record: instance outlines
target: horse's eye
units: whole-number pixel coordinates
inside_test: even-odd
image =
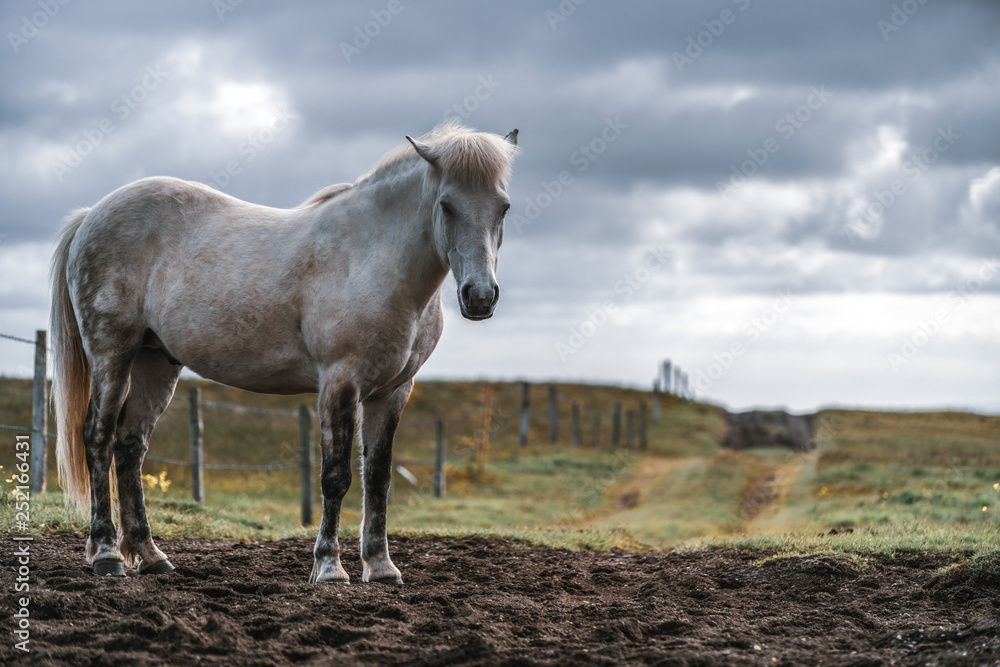
[[[450,205],[446,202],[442,201],[440,205],[443,212],[446,216],[451,216],[454,214],[452,209]]]
[[[503,207],[501,214],[501,219],[504,217],[509,210],[510,209],[510,205],[508,204]]]

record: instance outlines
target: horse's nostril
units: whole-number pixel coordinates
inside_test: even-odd
[[[500,289],[498,285],[494,285],[493,290],[493,297],[492,301],[490,305],[491,307],[495,306],[498,301],[500,293]]]
[[[462,301],[466,306],[470,305],[471,284],[467,283],[461,288],[461,293],[460,291]]]

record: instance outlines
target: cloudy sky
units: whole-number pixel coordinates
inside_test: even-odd
[[[47,323],[46,266],[59,219],[135,178],[164,174],[208,183],[238,197],[273,206],[295,206],[323,185],[355,179],[408,135],[422,134],[449,117],[489,132],[521,131],[499,277],[504,294],[492,321],[462,321],[449,281],[445,335],[421,377],[572,379],[649,386],[660,359],[670,358],[686,370],[699,396],[735,408],[782,405],[801,411],[828,405],[965,408],[1000,413],[1000,233],[1000,3],[922,0],[596,2],[332,2],[7,0],[0,5],[2,94],[0,102],[0,332],[29,338]],[[29,346],[0,340],[0,373],[27,376],[33,355]]]

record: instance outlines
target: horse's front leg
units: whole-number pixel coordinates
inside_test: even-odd
[[[363,467],[362,472],[363,494],[363,517],[361,529],[361,555],[363,563],[363,581],[402,584],[401,574],[389,557],[386,530],[387,501],[392,471],[392,451],[394,435],[402,412],[412,388],[411,380],[383,399],[364,403],[363,410]]]
[[[319,533],[314,549],[314,564],[309,582],[328,581],[349,584],[349,576],[341,565],[338,533],[341,507],[343,498],[350,486],[352,477],[350,459],[358,412],[359,397],[357,388],[351,382],[331,378],[327,373],[321,384],[318,408],[320,417],[322,468],[321,473],[321,486],[323,498],[323,513]]]

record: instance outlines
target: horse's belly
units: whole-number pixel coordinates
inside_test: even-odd
[[[237,388],[260,393],[287,394],[309,393],[318,391],[318,375],[315,367],[293,341],[262,328],[256,335],[242,339],[221,335],[180,336],[161,333],[160,338],[166,351],[177,361],[205,378]]]
[[[318,382],[316,377],[309,374],[302,369],[291,366],[246,363],[245,359],[243,362],[227,364],[197,364],[187,366],[203,377],[236,388],[258,393],[277,394],[290,394],[313,393],[318,392]]]

